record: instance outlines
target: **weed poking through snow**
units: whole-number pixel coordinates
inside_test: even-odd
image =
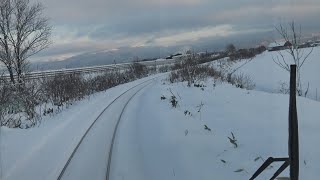
[[[197,112],[200,114],[200,122],[202,119],[201,111],[203,106],[204,106],[203,102],[200,102],[202,103],[195,108],[198,108]]]
[[[192,113],[190,111],[186,110],[184,112],[185,116],[190,115],[188,116],[192,116]]]
[[[189,132],[188,130],[185,130],[185,136],[187,136]]]
[[[228,138],[230,142],[230,143],[234,145],[234,148],[237,148],[238,147],[237,140],[232,132],[231,131],[232,138],[228,137]]]
[[[258,157],[254,159],[255,162],[261,159],[261,157]]]
[[[201,113],[201,110],[204,105],[202,101],[201,104],[197,106],[198,110],[197,112]]]
[[[178,100],[177,102],[176,98],[177,100],[176,96],[172,95],[174,96],[171,96],[171,100],[170,101],[173,108],[176,108],[178,104]]]
[[[238,169],[233,172],[238,173],[244,172],[248,174],[249,174],[245,169],[241,168],[242,169]]]
[[[204,125],[204,129],[211,132],[211,129],[206,125]]]
[[[178,104],[177,98],[174,93],[173,93],[171,89],[169,89],[169,90],[172,95],[170,101],[171,104],[173,108],[177,108]],[[181,100],[181,97],[179,95],[178,93],[178,95],[180,98]]]
[[[201,88],[206,87],[205,85],[201,84],[194,84],[194,87],[196,87],[200,88],[201,86]]]
[[[239,169],[237,170],[233,171],[235,172],[243,172],[245,170],[243,169]]]

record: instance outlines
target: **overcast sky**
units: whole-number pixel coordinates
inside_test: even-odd
[[[46,8],[44,14],[51,19],[51,23],[54,27],[51,47],[40,54],[41,58],[61,59],[85,52],[116,49],[120,47],[161,46],[168,47],[196,43],[200,41],[216,39],[217,40],[222,40],[232,36],[236,38],[241,36],[260,33],[263,35],[274,30],[274,26],[282,22],[287,22],[293,19],[302,25],[304,32],[319,32],[320,22],[319,18],[320,12],[320,0],[43,0],[41,1]]]

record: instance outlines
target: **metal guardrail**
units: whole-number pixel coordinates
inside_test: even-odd
[[[122,63],[120,64],[112,64],[108,65],[94,66],[78,68],[63,69],[57,70],[40,71],[36,72],[32,72],[24,74],[24,78],[30,80],[42,78],[47,77],[53,77],[59,75],[80,74],[93,73],[110,71],[115,70],[125,70],[129,68],[130,68],[133,63]],[[167,65],[175,63],[177,61],[173,60],[160,61],[154,60],[156,61],[147,61],[137,62],[146,66],[151,67],[157,65]],[[3,77],[8,80],[10,80],[10,76],[8,75],[4,75]]]

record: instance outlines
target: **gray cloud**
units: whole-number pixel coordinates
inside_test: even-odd
[[[262,30],[269,31],[280,22],[286,22],[294,19],[303,27],[306,32],[319,32],[320,25],[319,21],[320,9],[320,0],[286,0],[278,1],[274,0],[270,1],[260,0],[156,0],[56,0],[41,0],[46,7],[45,14],[52,19],[52,23],[55,28],[54,33],[54,43],[53,48],[48,50],[41,54],[41,56],[50,55],[50,56],[73,52],[81,52],[87,50],[97,50],[107,48],[115,48],[123,46],[127,46],[146,45],[150,46],[181,45],[186,42],[202,43],[205,39],[220,38],[220,39],[227,38],[224,36],[215,37],[215,32],[209,33],[205,30],[210,29],[214,30],[224,25],[228,25],[233,28],[228,30],[227,35],[240,39],[244,32],[251,33],[256,33]],[[185,39],[184,35],[189,35],[193,36],[192,32],[207,33],[196,38],[190,37],[190,41],[178,41],[169,38],[180,38]],[[157,44],[162,39],[166,39],[167,45],[163,42]],[[69,52],[69,46],[73,47]]]

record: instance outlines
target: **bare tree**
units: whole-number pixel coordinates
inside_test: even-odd
[[[280,26],[275,28],[277,31],[283,39],[291,44],[292,45],[285,50],[291,57],[292,58],[285,58],[285,56],[282,51],[278,51],[278,56],[275,57],[277,58],[273,58],[273,60],[278,66],[284,69],[289,72],[290,72],[290,65],[293,64],[297,65],[297,88],[298,94],[300,97],[303,93],[301,79],[301,68],[304,64],[314,49],[312,47],[310,50],[306,50],[298,47],[302,44],[302,35],[301,26],[297,27],[294,21],[292,21],[286,26],[282,24],[278,25]]]
[[[236,47],[232,44],[228,44],[226,47],[226,52],[229,53],[234,53],[236,51]]]
[[[0,60],[6,67],[10,75],[10,78],[13,83],[16,81],[14,81],[13,72],[13,48],[11,43],[10,45],[9,34],[9,33],[11,29],[12,28],[10,24],[11,24],[10,19],[11,21],[13,11],[13,7],[10,2],[9,0],[2,0],[0,6]]]
[[[29,0],[2,0],[0,6],[0,61],[5,64],[10,75],[12,83],[15,83],[14,77],[14,73],[16,74],[18,82],[21,82],[23,73],[26,71],[28,63],[27,59],[31,56],[36,54],[46,48],[50,45],[51,27],[47,18],[43,17],[42,13],[44,9],[43,5],[41,3],[37,3],[31,4]]]

